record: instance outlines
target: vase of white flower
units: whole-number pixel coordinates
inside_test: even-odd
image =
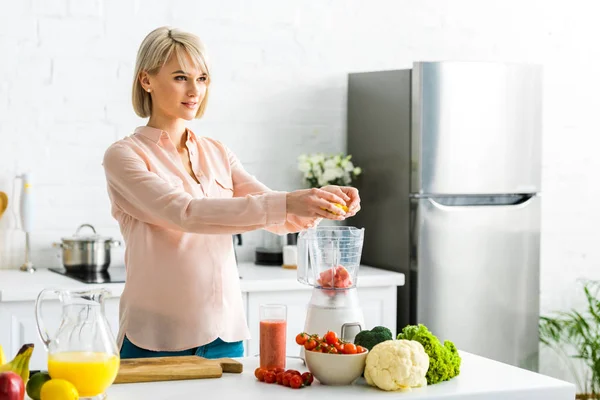
[[[298,157],[298,168],[303,174],[303,179],[306,185],[312,188],[316,188],[328,185],[351,186],[352,182],[362,173],[362,169],[351,162],[352,155],[348,155],[344,156],[343,154],[328,155],[321,153],[314,154],[303,154]]]

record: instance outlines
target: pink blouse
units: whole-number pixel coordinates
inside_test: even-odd
[[[107,149],[103,160],[112,214],[119,224],[125,243],[126,282],[120,302],[120,323],[117,342],[120,349],[125,334],[136,346],[155,351],[177,351],[204,345],[218,338],[231,342],[250,338],[244,312],[233,246],[232,234],[264,228],[278,234],[301,231],[318,223],[319,218],[302,218],[286,214],[286,193],[271,190],[246,171],[233,153],[217,140],[196,136],[188,130],[187,145],[193,170],[199,184],[187,172],[175,147],[164,130],[144,126],[136,129],[134,134],[116,142]]]

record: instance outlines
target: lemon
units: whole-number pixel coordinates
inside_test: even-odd
[[[42,385],[41,390],[41,400],[79,400],[79,395],[77,390],[73,384],[65,380],[61,379],[51,379]]]
[[[26,387],[26,391],[28,396],[33,400],[39,400],[41,399],[40,395],[41,389],[44,384],[51,379],[50,375],[47,372],[43,371],[32,375],[27,382]]]
[[[331,203],[335,206],[345,211],[346,212],[350,211],[349,210],[347,206],[337,203]],[[330,213],[334,213],[333,212],[327,209],[323,208],[320,208]]]
[[[6,359],[2,346],[0,344],[0,365],[2,365],[6,363],[7,362]]]
[[[350,211],[348,210],[350,209],[346,206],[338,203],[334,203],[335,206],[339,208],[340,208],[346,212]]]

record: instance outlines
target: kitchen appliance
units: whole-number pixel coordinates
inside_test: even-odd
[[[81,399],[104,398],[94,396],[102,396],[107,388],[113,383],[119,369],[119,354],[116,343],[105,313],[105,299],[111,293],[103,288],[87,290],[73,290],[45,289],[40,292],[35,303],[35,317],[39,336],[48,354],[48,371],[54,379],[64,379],[72,383],[77,389]],[[62,310],[60,323],[55,333],[51,336],[45,326],[44,322],[42,305],[49,296],[58,298]]]
[[[21,179],[20,205],[19,210],[20,220],[22,229],[25,234],[25,262],[20,266],[20,270],[26,272],[31,273],[35,272],[35,268],[30,259],[30,234],[33,229],[34,212],[32,187],[33,185],[33,178],[32,173],[28,172],[16,177],[16,179]]]
[[[264,230],[261,233],[261,243],[255,250],[255,264],[265,266],[281,266],[283,263],[283,236]]]
[[[126,279],[126,270],[124,266],[111,266],[108,270],[95,272],[86,270],[74,270],[69,271],[63,268],[49,268],[50,271],[54,272],[73,279],[83,283],[93,284],[114,283],[124,283]]]
[[[366,172],[357,185],[361,195],[361,211],[353,219],[353,225],[368,229],[369,235],[364,244],[363,263],[404,273],[407,284],[398,290],[397,331],[409,324],[422,323],[443,340],[452,340],[460,349],[520,367],[537,370],[538,347],[541,179],[541,67],[533,65],[475,62],[417,62],[409,69],[349,74],[348,86],[348,152]]]
[[[307,309],[304,331],[310,334],[324,335],[328,331],[334,331],[342,340],[353,341],[356,334],[364,328],[364,317],[360,306],[356,287],[364,236],[364,230],[349,226],[318,226],[301,232],[298,236],[297,244],[298,248],[297,273],[298,282],[314,287]]]
[[[95,228],[89,224],[82,224],[77,229],[73,237],[62,238],[62,243],[54,243],[53,246],[62,248],[62,263],[67,271],[87,274],[92,273],[104,272],[109,268],[111,260],[111,251],[112,247],[120,246],[121,242],[108,237],[104,237],[97,234]],[[90,228],[94,233],[89,235],[84,235],[79,232],[84,228]]]
[[[124,359],[120,361],[120,367],[116,378],[114,384],[125,383],[149,382],[193,379],[218,378],[224,373],[239,373],[243,372],[243,364],[230,358],[208,359],[194,355],[194,356],[163,357]]]

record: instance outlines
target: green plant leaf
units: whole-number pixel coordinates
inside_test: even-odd
[[[540,316],[539,324],[540,342],[557,353],[567,364],[576,381],[578,389],[585,393],[597,393],[600,388],[600,300],[600,281],[586,281],[582,287],[588,304],[584,311],[573,310],[555,312],[555,317]],[[587,367],[586,371],[579,372],[568,359],[581,360]],[[566,349],[572,346],[575,350],[575,354],[568,355]]]

